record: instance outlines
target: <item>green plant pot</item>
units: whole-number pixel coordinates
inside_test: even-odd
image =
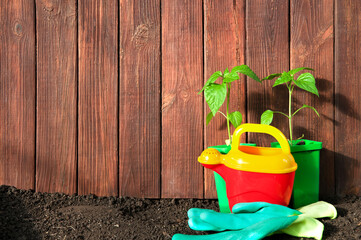
[[[225,213],[231,213],[231,210],[229,206],[226,189],[226,183],[225,181],[218,173],[214,172],[214,175],[216,188],[220,212]],[[222,154],[227,154],[231,149],[231,145],[219,145],[217,146],[211,146],[208,148],[212,148],[217,150]],[[252,143],[241,143],[240,145],[252,146],[256,146],[256,144]]]
[[[320,152],[322,148],[322,142],[313,141],[309,140],[298,140],[294,141],[292,146],[290,146],[292,154],[299,168],[296,170],[293,188],[293,196],[290,204],[293,208],[297,208],[319,201],[319,180]],[[280,147],[278,142],[273,142],[270,146],[279,148]],[[304,141],[306,145],[296,145],[299,141]]]

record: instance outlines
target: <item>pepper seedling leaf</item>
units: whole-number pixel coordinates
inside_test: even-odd
[[[242,124],[242,115],[239,111],[235,111],[229,114],[229,119],[233,126],[236,128]]]
[[[291,76],[292,76],[298,72],[304,70],[309,70],[314,71],[314,69],[306,67],[301,67],[299,68],[293,69],[288,72]]]
[[[206,119],[206,125],[207,127],[210,121],[211,121],[214,116],[212,112],[211,112],[207,114]]]
[[[217,112],[224,102],[226,98],[227,90],[226,84],[220,84],[212,83],[205,88],[205,95],[204,93],[205,99],[213,115],[214,116]]]
[[[293,80],[292,76],[287,72],[283,72],[281,76],[276,80],[273,86],[274,87],[284,83],[287,83]]]
[[[273,120],[273,116],[274,112],[271,110],[266,110],[261,116],[261,124],[262,124],[270,125],[271,124]]]
[[[277,77],[279,77],[283,74],[281,73],[276,73],[272,74],[262,79],[262,81],[267,80],[271,80]]]
[[[225,75],[224,76],[223,83],[229,83],[234,81],[240,79],[239,75],[236,73],[231,73],[233,72],[229,73]]]
[[[315,80],[314,76],[310,73],[304,73],[300,75],[294,83],[300,88],[316,95],[319,96],[319,94],[315,84]]]
[[[262,82],[256,74],[246,65],[242,65],[234,67],[231,71],[233,73],[241,73],[257,81],[258,82]]]
[[[199,94],[201,94],[207,86],[211,85],[210,84],[215,82],[218,78],[222,76],[222,72],[220,71],[216,71],[218,72],[213,73],[207,81],[204,86],[198,93]]]

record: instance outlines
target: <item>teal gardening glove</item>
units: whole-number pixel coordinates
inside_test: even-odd
[[[189,221],[189,225],[191,229],[201,231],[215,231],[234,230],[211,235],[203,235],[191,236],[179,234],[174,235],[173,240],[212,239],[260,239],[274,232],[279,233],[286,233],[293,236],[302,237],[312,237],[321,240],[323,231],[323,224],[314,218],[326,217],[335,218],[337,214],[335,208],[330,204],[323,202],[319,202],[303,207],[298,211],[283,206],[261,202],[255,202],[253,203],[244,203],[236,204],[233,208],[233,214],[218,213],[212,210],[192,208],[188,211]]]
[[[261,239],[276,231],[287,227],[294,222],[301,213],[301,212],[283,206],[262,202],[255,202],[251,203],[241,203],[234,206],[232,210],[233,213],[219,213],[212,210],[192,208],[188,211],[189,225],[191,229],[201,231],[225,231],[223,232],[210,235],[189,235],[177,234],[173,236],[173,240],[214,240],[218,239],[235,240],[245,239],[254,240]],[[233,230],[231,231],[226,231],[224,230]]]

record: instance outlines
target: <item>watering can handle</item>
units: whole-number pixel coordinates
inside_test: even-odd
[[[290,154],[290,147],[286,138],[282,132],[276,128],[272,126],[263,124],[252,124],[248,123],[250,124],[243,124],[241,125],[234,131],[232,145],[232,149],[237,149],[240,144],[240,138],[243,133],[248,132],[261,133],[265,133],[270,135],[274,137],[279,143],[283,152],[286,154]]]

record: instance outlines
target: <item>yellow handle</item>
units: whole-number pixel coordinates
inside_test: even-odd
[[[240,144],[240,138],[243,133],[248,132],[261,133],[265,133],[270,135],[274,137],[279,143],[284,154],[290,154],[290,147],[286,138],[282,132],[276,128],[272,126],[263,124],[242,124],[235,130],[233,135],[232,142],[232,149],[237,149]]]

